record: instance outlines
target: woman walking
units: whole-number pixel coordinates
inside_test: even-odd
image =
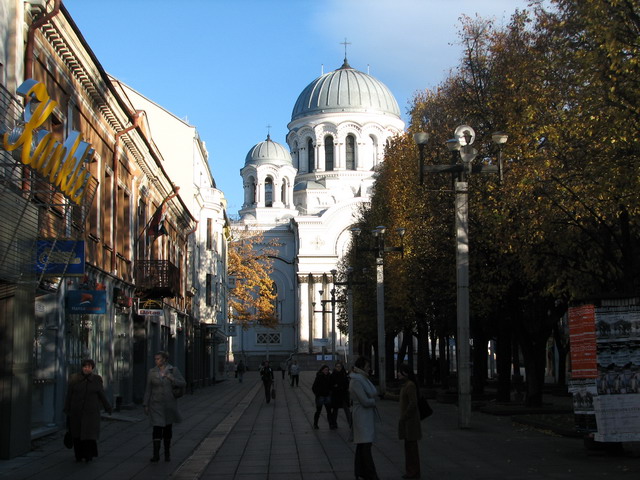
[[[420,463],[418,443],[422,436],[421,430],[420,417],[418,406],[418,390],[415,375],[411,368],[406,364],[402,364],[399,369],[400,378],[403,382],[400,392],[399,399],[400,412],[398,430],[398,435],[400,440],[404,440],[405,461],[406,474],[401,478],[410,479],[415,479],[420,478]]]
[[[325,407],[327,414],[327,419],[331,427],[331,413],[330,409],[331,403],[331,389],[330,370],[328,365],[323,365],[317,373],[316,377],[312,386],[312,390],[315,396],[316,411],[314,415],[314,420],[313,429],[319,429],[318,422],[323,406]]]
[[[150,462],[159,462],[160,441],[164,440],[164,453],[165,461],[170,461],[170,447],[172,435],[172,424],[182,421],[177,406],[177,401],[173,391],[174,387],[179,388],[184,388],[186,383],[179,370],[168,363],[169,356],[167,352],[160,351],[154,357],[156,367],[149,369],[143,403],[145,414],[149,415],[150,421],[153,428],[152,436],[153,446],[153,455]]]
[[[375,423],[378,418],[375,399],[377,392],[375,387],[368,378],[369,361],[360,356],[356,361],[352,372],[350,376],[349,391],[352,404],[353,440],[356,445],[356,449],[354,467],[356,480],[378,480],[377,474],[371,451],[372,443],[375,438]]]
[[[84,460],[88,462],[98,456],[97,445],[100,428],[100,409],[101,405],[110,415],[113,410],[105,395],[101,376],[93,373],[95,362],[90,359],[85,359],[82,363],[82,372],[72,375],[69,382],[65,403],[64,411],[67,416],[68,427],[72,437],[75,456],[77,462]]]
[[[344,410],[347,421],[350,428],[352,427],[352,421],[349,403],[349,378],[342,362],[338,361],[335,365],[334,369],[330,376],[331,384],[331,428],[334,429],[338,428],[337,423],[338,414],[340,409]]]

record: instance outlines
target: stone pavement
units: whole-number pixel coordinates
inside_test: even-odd
[[[179,400],[184,422],[175,425],[171,462],[150,463],[151,449],[151,429],[140,408],[104,416],[99,447],[100,456],[89,463],[75,463],[72,451],[64,449],[61,432],[36,441],[34,450],[25,456],[0,462],[0,479],[79,479],[115,479],[320,480],[353,479],[353,448],[344,416],[340,417],[338,430],[329,430],[326,417],[321,418],[319,431],[312,428],[314,405],[311,388],[314,372],[302,372],[300,387],[292,388],[277,375],[277,399],[267,404],[256,372],[247,372],[243,383],[230,379],[200,390]],[[462,430],[457,427],[456,405],[433,402],[434,415],[422,423],[424,436],[420,444],[423,479],[479,480],[490,479],[597,479],[601,478],[638,479],[640,474],[640,458],[636,456],[609,456],[586,451],[581,439],[563,437],[513,423],[509,417],[472,412],[471,428]],[[400,479],[404,469],[403,447],[396,434],[398,403],[392,400],[381,400],[378,405],[382,419],[373,451],[378,474],[382,480]]]

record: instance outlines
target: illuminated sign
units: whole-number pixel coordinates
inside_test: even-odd
[[[2,144],[6,151],[21,151],[20,159],[23,164],[28,166],[41,174],[45,177],[74,203],[81,205],[91,174],[85,167],[86,162],[90,160],[94,153],[90,144],[82,140],[82,133],[73,130],[62,144],[57,141],[52,133],[43,129],[37,130],[49,117],[57,104],[49,95],[44,84],[29,78],[17,88],[16,93],[25,98],[25,108],[23,114],[24,125],[12,132],[8,132],[3,135]]]
[[[84,274],[85,260],[85,246],[84,241],[64,240],[38,240],[37,245],[35,267],[35,271],[40,274],[53,275],[80,275]]]

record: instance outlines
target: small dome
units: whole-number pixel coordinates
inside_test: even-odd
[[[269,163],[279,165],[292,165],[292,159],[288,150],[280,144],[271,140],[269,134],[266,140],[257,144],[250,150],[245,159],[245,165]]]
[[[318,77],[305,88],[296,101],[292,114],[292,121],[300,117],[325,112],[365,112],[386,114],[400,118],[400,111],[397,101],[388,88],[381,82],[369,75],[352,68],[345,59],[341,68]]]
[[[295,184],[293,189],[295,193],[297,191],[312,190],[326,190],[325,186],[317,182],[313,181],[302,181],[296,184]]]

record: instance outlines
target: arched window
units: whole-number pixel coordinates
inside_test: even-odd
[[[314,145],[311,139],[308,139],[307,143],[308,157],[308,172],[310,173],[314,171],[315,165]]]
[[[378,162],[378,158],[379,152],[378,142],[377,138],[373,135],[370,136],[371,139],[372,145],[372,162],[373,166],[376,166]]]
[[[324,140],[325,158],[325,171],[334,171],[334,142],[332,136],[326,136]]]
[[[257,195],[256,184],[255,180],[253,177],[249,177],[248,193],[248,197],[247,201],[248,205],[252,205],[256,203],[256,193]]]
[[[289,202],[287,196],[287,181],[285,178],[282,183],[281,190],[281,200],[285,207],[288,206]]]
[[[273,205],[273,179],[269,176],[265,181],[265,207],[272,207]]]
[[[356,170],[355,153],[355,137],[352,135],[348,135],[346,138],[346,160],[345,165],[347,170]]]

